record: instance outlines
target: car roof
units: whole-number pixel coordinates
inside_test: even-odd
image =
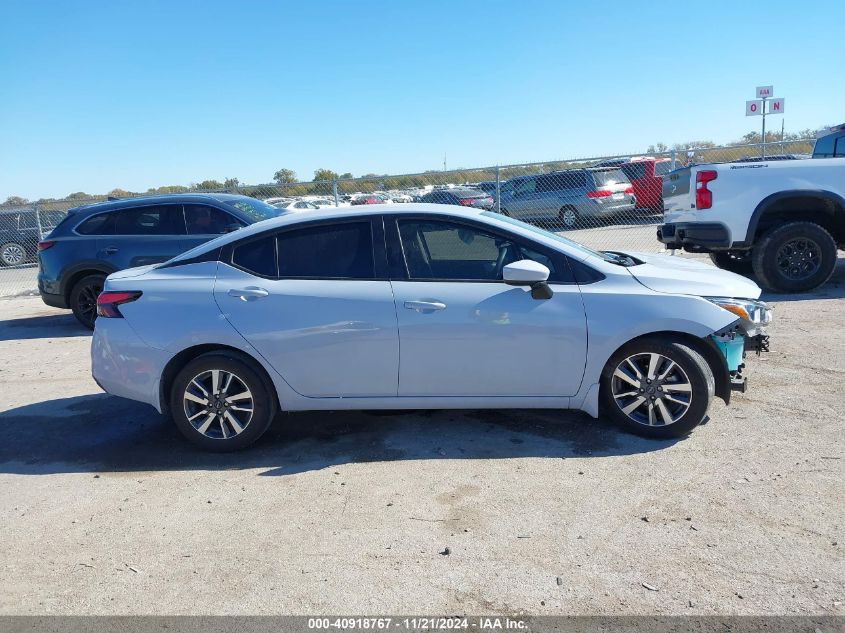
[[[222,235],[175,257],[173,261],[189,259],[224,246],[231,242],[240,240],[266,231],[311,221],[352,219],[383,215],[406,215],[433,214],[448,215],[455,218],[478,218],[485,210],[453,205],[422,203],[406,203],[401,205],[391,204],[377,204],[347,207],[326,207],[319,209],[285,213],[276,217],[254,223],[233,232]]]
[[[180,193],[176,194],[160,194],[119,199],[93,203],[73,208],[68,210],[68,214],[75,214],[101,212],[133,207],[148,204],[182,204],[194,202],[199,203],[203,202],[207,203],[211,201],[222,202],[236,201],[248,197],[243,195],[220,193]]]

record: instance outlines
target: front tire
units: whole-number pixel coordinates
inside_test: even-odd
[[[27,258],[24,246],[16,242],[3,243],[0,247],[0,262],[5,266],[14,266],[24,263]]]
[[[652,438],[668,438],[684,436],[705,420],[715,389],[715,380],[711,369],[704,358],[691,347],[668,338],[649,337],[629,343],[619,350],[608,362],[602,374],[600,396],[603,409],[616,423],[629,432]]]
[[[87,328],[93,330],[97,314],[97,308],[96,304],[97,298],[102,291],[104,286],[105,276],[101,275],[88,275],[79,280],[72,288],[69,299],[69,303],[74,315],[81,324]]]
[[[745,251],[725,251],[713,252],[709,255],[711,260],[715,266],[721,269],[743,275],[751,274],[753,272],[751,252],[749,249]]]
[[[752,262],[755,275],[762,285],[770,289],[784,293],[809,291],[825,283],[834,272],[837,256],[837,245],[829,232],[819,225],[812,222],[792,222],[774,229],[764,235],[757,246],[753,249]]]
[[[259,439],[268,429],[276,413],[276,400],[271,390],[272,384],[253,363],[235,354],[223,352],[212,352],[200,356],[189,362],[178,374],[172,384],[170,396],[170,410],[176,426],[187,439],[202,449],[213,452],[228,452],[244,449]]]

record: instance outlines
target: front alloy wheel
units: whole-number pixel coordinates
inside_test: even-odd
[[[612,395],[620,410],[634,422],[650,426],[665,426],[673,424],[680,420],[689,409],[692,401],[692,387],[687,375],[679,365],[665,356],[653,352],[637,354],[625,358],[614,370],[611,385]]]
[[[715,381],[712,370],[702,355],[688,345],[670,336],[651,336],[635,340],[624,346],[608,361],[602,374],[600,392],[602,411],[627,430],[646,437],[665,438],[683,436],[705,420],[711,399],[715,390]]]

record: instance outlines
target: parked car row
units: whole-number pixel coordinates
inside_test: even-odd
[[[32,209],[15,209],[17,210],[0,211],[0,266],[17,266],[26,263],[34,258],[37,252],[37,244],[41,235],[45,234],[54,228],[65,216],[65,212],[53,211],[42,212]]]

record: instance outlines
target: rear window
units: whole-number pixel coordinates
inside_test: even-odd
[[[615,170],[602,170],[593,172],[594,177],[597,187],[610,186],[617,184],[630,182],[621,169],[617,169]]]
[[[668,160],[664,161],[658,162],[655,165],[655,175],[660,176],[664,175],[672,171],[672,162]]]
[[[646,175],[646,164],[643,162],[637,162],[623,165],[621,169],[625,176],[631,181],[644,178]]]

